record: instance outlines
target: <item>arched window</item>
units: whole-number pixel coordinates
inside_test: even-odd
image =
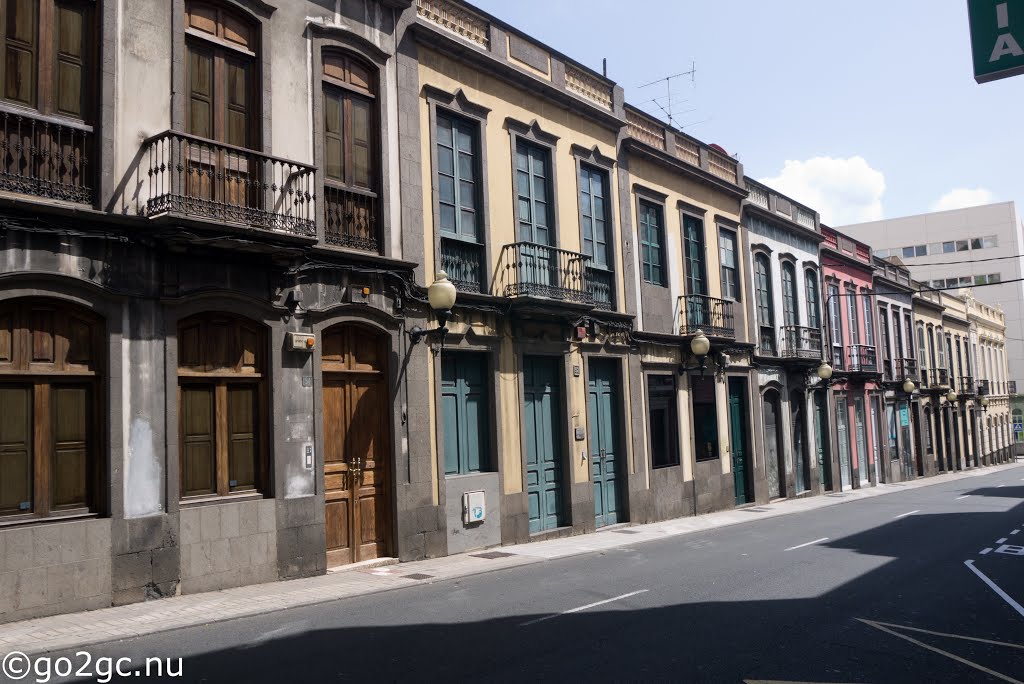
[[[194,135],[253,150],[259,146],[258,73],[256,56],[258,48],[258,30],[243,17],[218,4],[193,0],[186,4],[186,51],[188,104],[186,110],[186,130]]]
[[[254,321],[226,313],[204,313],[182,320],[178,326],[179,429],[182,497],[225,495],[264,490],[269,478],[267,465],[266,396],[266,335],[263,326]]]
[[[817,272],[813,269],[805,269],[805,283],[807,306],[807,326],[813,329],[820,329],[821,325],[820,312],[820,300],[818,276]]]
[[[757,308],[757,318],[759,325],[759,349],[762,354],[775,355],[775,342],[773,297],[771,289],[771,277],[770,264],[767,256],[762,253],[756,253],[754,264],[755,304]]]
[[[781,264],[781,270],[783,302],[784,325],[791,326],[799,325],[800,320],[797,293],[796,276],[795,268],[793,264],[787,261]]]
[[[96,511],[101,508],[103,468],[100,456],[100,420],[106,412],[98,405],[102,398],[104,331],[102,321],[88,310],[53,300],[30,298],[0,303],[0,519],[15,517],[40,517]]]
[[[376,159],[378,148],[376,130],[378,115],[376,71],[370,64],[359,58],[337,50],[327,49],[322,54],[323,134],[323,161],[325,188],[326,236],[329,243],[371,251],[379,251],[378,216],[378,198],[379,186]]]

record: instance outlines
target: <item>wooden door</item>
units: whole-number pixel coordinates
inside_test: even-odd
[[[814,410],[815,440],[819,479],[822,489],[832,489],[831,460],[828,448],[828,432],[827,411],[825,405],[827,398],[825,392],[814,392]]]
[[[780,462],[781,450],[779,446],[779,436],[778,423],[779,405],[777,393],[773,391],[766,394],[763,402],[764,412],[767,477],[769,490],[769,498],[777,498],[785,496],[785,488],[783,482],[784,470],[780,468]]]
[[[836,397],[837,441],[839,452],[839,460],[841,484],[841,490],[849,489],[852,485],[852,467],[850,450],[849,417],[848,404],[846,398]]]
[[[809,466],[806,441],[805,437],[806,433],[805,408],[806,404],[804,395],[800,392],[795,391],[790,394],[790,404],[791,410],[794,459],[794,467],[795,487],[797,492],[803,492],[810,489]]]
[[[620,475],[618,414],[617,366],[613,360],[595,360],[590,361],[588,395],[592,478],[594,487],[595,518],[597,527],[618,523],[625,519],[622,510]]]
[[[371,331],[357,326],[340,326],[325,333],[323,348],[324,485],[326,513],[327,563],[331,566],[366,560],[388,555],[390,522],[390,433],[389,426],[390,404],[386,368],[386,342]]]
[[[861,484],[866,484],[868,477],[868,461],[867,430],[864,401],[863,397],[854,397],[854,409],[856,444],[856,459],[860,481]]]
[[[524,357],[525,454],[529,526],[530,532],[538,532],[559,527],[563,524],[562,440],[561,411],[561,384],[559,380],[559,359],[544,357]]]
[[[735,501],[736,505],[744,504],[750,501],[749,490],[750,479],[748,469],[748,460],[746,456],[747,444],[746,388],[743,380],[739,378],[729,378],[729,387],[730,446],[732,453],[732,465],[734,480]]]

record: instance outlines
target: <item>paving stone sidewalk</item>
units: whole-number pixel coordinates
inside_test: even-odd
[[[0,655],[15,651],[35,655],[270,612],[408,587],[423,582],[434,582],[614,548],[815,509],[941,483],[991,474],[1020,465],[1014,463],[943,475],[925,479],[834,494],[791,499],[703,515],[643,525],[620,526],[590,534],[459,554],[441,558],[376,567],[364,566],[315,577],[234,588],[84,612],[47,617],[0,625]]]

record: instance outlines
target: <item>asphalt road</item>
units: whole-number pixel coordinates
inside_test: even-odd
[[[991,682],[1024,680],[1024,561],[1024,517],[1024,471],[1023,467],[787,516],[512,569],[166,633],[90,648],[94,656],[184,656],[182,680],[212,682],[613,680],[863,682]]]

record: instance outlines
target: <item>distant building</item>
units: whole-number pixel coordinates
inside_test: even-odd
[[[984,302],[1001,308],[1005,314],[1007,364],[1009,368],[1011,394],[1024,378],[1024,283],[1019,280],[1024,276],[1024,233],[1013,201],[994,204],[843,226],[837,229],[872,245],[875,255],[884,258],[895,255],[908,266],[914,279],[931,287],[977,287],[976,293]],[[992,258],[1013,256],[1017,258]]]

